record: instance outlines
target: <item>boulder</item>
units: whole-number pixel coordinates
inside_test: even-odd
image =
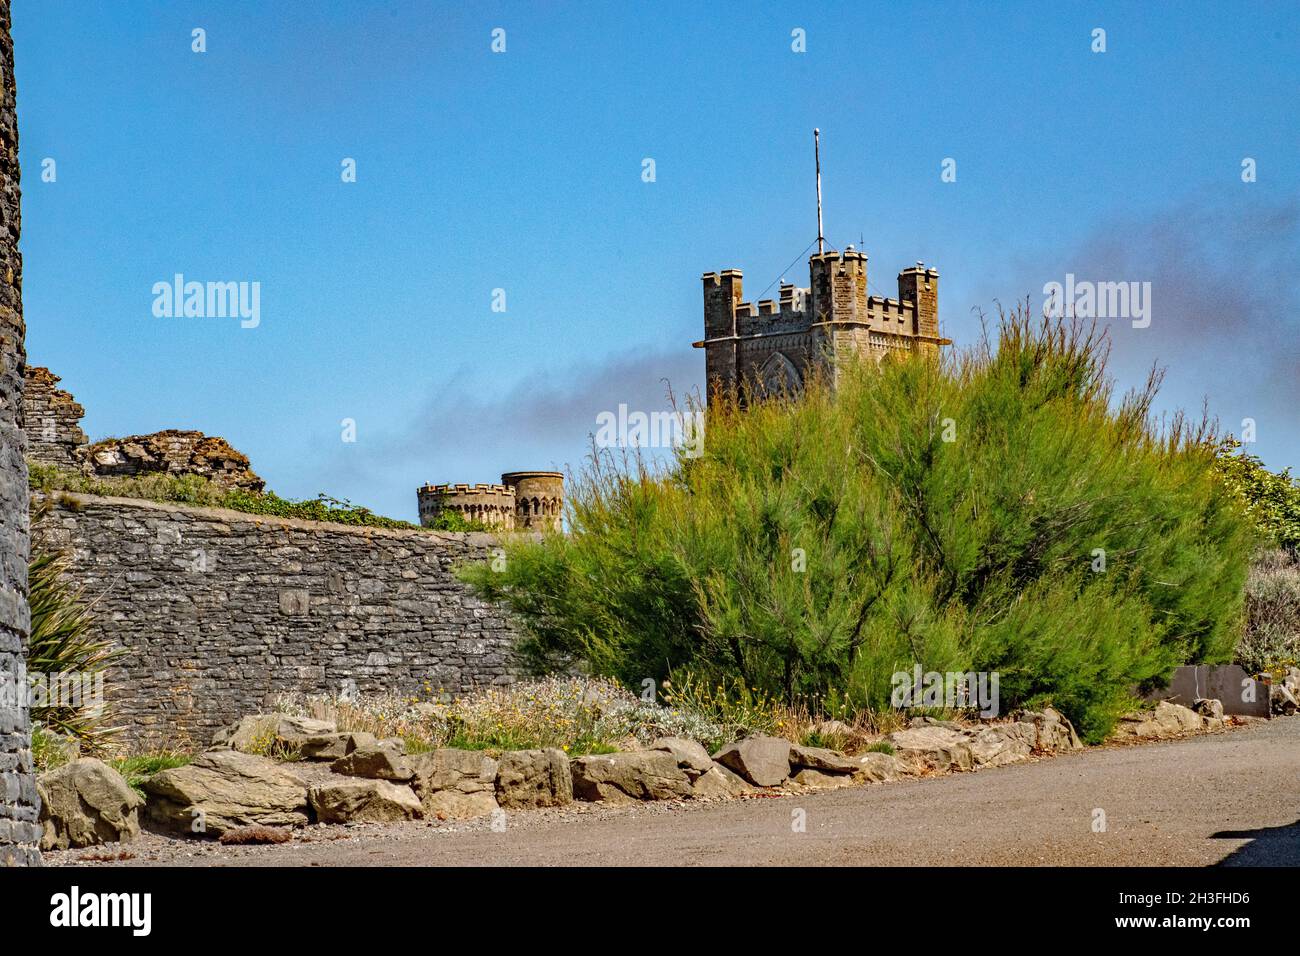
[[[1035,747],[1039,732],[1034,724],[1026,722],[1014,722],[1007,724],[991,724],[972,729],[967,735],[975,766],[1000,766],[1027,760]]]
[[[1160,700],[1153,711],[1146,711],[1128,715],[1120,719],[1112,736],[1118,738],[1130,738],[1156,740],[1172,738],[1186,733],[1199,732],[1205,728],[1207,721],[1202,715],[1186,707]],[[1212,725],[1221,725],[1223,721],[1210,719]]]
[[[1300,699],[1300,667],[1288,666],[1284,677],[1281,683],[1292,692],[1292,695]]]
[[[790,742],[781,738],[755,736],[724,746],[712,758],[753,784],[762,787],[777,787],[789,777],[791,746]]]
[[[1223,721],[1223,706],[1221,701],[1217,699],[1206,699],[1202,698],[1195,701],[1192,708],[1194,712],[1201,716],[1207,725],[1221,725]]]
[[[374,743],[373,735],[366,733],[335,732],[306,737],[297,742],[296,751],[303,760],[330,762],[340,759],[368,741]]]
[[[825,748],[792,745],[790,749],[790,764],[792,771],[801,768],[805,768],[832,774],[852,774],[858,771],[859,766],[856,761],[839,752]]]
[[[309,801],[319,820],[324,823],[389,822],[420,819],[424,814],[421,802],[409,786],[401,785],[382,779],[344,777],[329,780],[311,787],[308,793]]]
[[[1142,739],[1163,739],[1172,735],[1170,729],[1155,720],[1151,714],[1147,713],[1125,715],[1119,720],[1112,734],[1113,738],[1123,739],[1127,738]]]
[[[692,782],[692,795],[698,799],[728,798],[740,796],[755,790],[753,786],[723,765],[716,763]]]
[[[940,771],[973,769],[974,755],[966,735],[958,731],[937,725],[923,725],[895,732],[886,736],[885,740],[893,746],[896,756],[920,769]]]
[[[315,749],[327,750],[331,746],[338,746],[340,739],[346,744],[347,735],[340,735],[334,722],[280,714],[260,714],[246,716],[233,725],[217,732],[213,738],[213,749],[227,748],[246,753],[266,754],[270,750],[278,748],[290,753],[302,754],[305,746],[309,752]]]
[[[806,767],[798,770],[787,782],[785,786],[803,790],[817,790],[836,789],[848,786],[854,786],[857,782],[853,776],[839,773],[830,773]]]
[[[1300,699],[1285,683],[1276,683],[1271,685],[1270,704],[1273,713],[1288,716],[1294,715],[1300,707]]]
[[[1203,721],[1200,715],[1187,707],[1165,701],[1159,701],[1156,706],[1154,716],[1156,722],[1167,729],[1173,735],[1184,733],[1197,732],[1203,729]]]
[[[308,823],[307,784],[301,777],[273,761],[233,750],[207,751],[185,766],[161,771],[143,784],[147,795],[146,818],[163,828],[179,833],[220,835],[227,830],[255,824],[271,826],[293,826]]]
[[[667,751],[677,759],[678,765],[693,779],[711,769],[714,764],[706,749],[696,741],[678,737],[661,737],[652,742],[649,749],[653,751]]]
[[[420,800],[427,817],[439,819],[465,819],[488,814],[498,808],[495,791],[498,762],[479,751],[440,749],[407,757],[407,761],[413,773],[412,789]]]
[[[403,752],[385,742],[356,749],[331,764],[331,769],[334,773],[349,776],[400,782],[407,782],[413,779],[414,774]]]
[[[855,775],[858,780],[865,782],[888,782],[910,773],[910,767],[894,755],[878,752],[869,752],[853,758],[856,765]]]
[[[117,771],[97,759],[81,758],[37,777],[37,789],[41,803],[40,820],[43,830],[40,846],[42,850],[64,849],[131,841],[139,834],[138,810],[145,802]]]
[[[1021,711],[1014,715],[1014,721],[1033,724],[1036,730],[1035,750],[1046,752],[1063,751],[1082,748],[1082,744],[1070,721],[1058,711],[1051,707],[1046,707],[1041,711]]]
[[[684,770],[679,767],[677,756],[668,751],[648,750],[579,757],[571,761],[574,798],[587,801],[626,802],[637,800],[657,800],[684,799],[692,795],[691,782]]]
[[[572,778],[568,757],[560,749],[549,748],[540,750],[510,751],[503,753],[499,760],[496,781],[496,798],[502,808],[561,806],[573,800]]]

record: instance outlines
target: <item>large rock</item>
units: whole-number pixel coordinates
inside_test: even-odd
[[[1021,711],[1015,715],[1015,721],[1033,724],[1036,730],[1034,749],[1044,752],[1064,751],[1082,748],[1082,744],[1070,721],[1058,711],[1051,707],[1046,707],[1041,711]]]
[[[1272,713],[1286,716],[1294,715],[1300,708],[1300,699],[1286,683],[1275,683],[1271,685],[1270,700]]]
[[[858,780],[866,782],[886,782],[895,780],[911,772],[911,767],[894,755],[878,752],[868,752],[853,758],[856,765],[855,776]]]
[[[790,742],[781,738],[757,736],[726,745],[713,756],[714,760],[732,770],[749,782],[759,787],[775,787],[784,782],[789,775],[791,746]]]
[[[297,826],[308,822],[307,784],[301,777],[271,760],[233,750],[207,751],[185,766],[161,771],[144,783],[148,797],[145,817],[159,826],[179,833],[219,835],[229,829],[256,824],[271,826]]]
[[[1181,705],[1160,700],[1154,710],[1127,715],[1119,721],[1113,734],[1116,738],[1165,739],[1202,731],[1207,723],[1201,714]]]
[[[500,807],[507,808],[559,806],[570,803],[573,798],[572,778],[568,758],[560,749],[549,749],[504,752],[499,760],[496,782],[496,796]]]
[[[820,790],[835,789],[855,785],[857,782],[853,776],[848,774],[830,773],[805,767],[800,769],[786,782],[786,786],[796,790]]]
[[[324,823],[389,822],[420,819],[424,816],[422,804],[410,787],[393,783],[388,780],[350,777],[329,780],[311,787],[308,793],[309,801],[319,820]]]
[[[438,819],[465,819],[488,814],[498,808],[495,791],[499,763],[482,752],[456,749],[441,749],[409,756],[407,761],[413,773],[412,789],[420,800],[426,816]]]
[[[1221,701],[1217,699],[1208,699],[1202,698],[1196,700],[1193,705],[1193,710],[1204,718],[1221,720],[1223,717],[1223,706]]]
[[[1036,744],[1039,729],[1033,724],[1026,722],[1015,722],[1007,724],[992,724],[973,729],[966,735],[976,766],[999,766],[1028,760]]]
[[[336,759],[350,751],[352,734],[339,732],[333,722],[304,717],[275,714],[257,714],[244,717],[235,724],[219,731],[213,737],[213,749],[227,748],[246,753],[266,754],[277,750],[287,754],[298,754],[308,759]]]
[[[1154,719],[1169,731],[1171,735],[1199,732],[1203,729],[1204,722],[1201,716],[1189,708],[1165,701],[1159,701],[1156,706],[1154,713]]]
[[[706,771],[695,779],[692,784],[692,795],[698,799],[731,798],[754,792],[755,788],[741,777],[722,765],[715,763]]]
[[[667,751],[677,759],[678,765],[693,779],[711,769],[714,764],[708,752],[700,743],[686,738],[674,737],[661,737],[652,742],[649,749],[653,751]]]
[[[673,754],[666,751],[653,750],[584,756],[571,761],[574,797],[580,800],[614,802],[627,802],[635,800],[655,800],[684,799],[692,795],[691,782]]]
[[[407,782],[413,779],[414,773],[403,752],[397,747],[385,741],[378,744],[357,749],[331,764],[331,771],[342,775],[399,782]]]
[[[944,772],[951,770],[971,770],[974,765],[974,754],[966,735],[956,730],[936,725],[927,725],[907,728],[890,734],[884,739],[894,747],[896,756],[920,769]]]
[[[41,802],[40,822],[43,828],[41,850],[76,848],[133,840],[139,833],[138,810],[146,802],[117,771],[97,759],[81,758],[38,777],[37,789]]]
[[[804,768],[832,774],[854,774],[860,767],[857,762],[837,751],[825,748],[792,745],[790,751],[790,764],[792,769]]]

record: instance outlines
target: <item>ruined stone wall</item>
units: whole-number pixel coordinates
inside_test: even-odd
[[[25,649],[30,617],[26,599],[28,546],[27,483],[21,415],[23,390],[24,330],[21,299],[20,202],[15,87],[9,1],[0,0],[0,865],[39,864],[40,858],[35,846],[42,832],[36,822],[39,806],[32,769],[28,716],[25,693]]]
[[[23,399],[24,427],[28,443],[27,457],[37,462],[70,468],[78,466],[77,450],[87,443],[87,436],[79,424],[86,410],[69,393],[56,387],[60,379],[45,368],[28,366],[25,371],[25,390]]]
[[[71,583],[85,589],[99,627],[130,655],[110,673],[107,695],[115,717],[136,747],[208,743],[214,730],[260,709],[282,692],[337,693],[352,685],[358,692],[427,696],[440,689],[453,693],[512,680],[515,632],[501,610],[478,600],[451,573],[456,563],[488,556],[496,541],[490,535],[365,528],[117,498],[59,495],[37,532],[53,546],[69,548],[72,561]]]

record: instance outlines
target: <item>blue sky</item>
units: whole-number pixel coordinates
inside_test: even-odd
[[[753,296],[782,275],[806,285],[806,263],[784,271],[816,235],[809,132],[821,127],[827,238],[836,246],[864,243],[874,291],[894,296],[897,270],[921,258],[939,269],[941,326],[961,345],[978,335],[979,316],[1073,273],[1081,279],[1153,282],[1151,328],[1113,327],[1119,383],[1134,384],[1154,360],[1168,367],[1163,407],[1209,408],[1234,432],[1246,416],[1257,421],[1257,451],[1274,467],[1300,467],[1300,171],[1297,167],[1300,5],[959,3],[586,4],[15,2],[14,18],[23,182],[24,293],[30,363],[49,366],[86,407],[91,438],[181,427],[226,436],[281,495],[334,494],[398,517],[415,518],[415,487],[427,481],[494,481],[502,470],[578,466],[600,410],[664,408],[664,377],[679,391],[702,383],[700,273],[739,267]],[[190,279],[260,282],[261,325],[246,330],[233,318],[155,318],[151,286],[180,272]],[[341,162],[356,159],[357,182],[341,182]],[[191,51],[193,28],[206,30],[207,52]],[[356,420],[357,441],[341,441],[342,419]],[[1243,158],[1256,161],[1257,182],[1242,182]],[[491,51],[493,29],[505,29],[506,52]],[[806,53],[792,51],[792,30],[806,31]],[[1094,28],[1106,30],[1106,52],[1092,52]],[[491,310],[495,288],[506,290],[506,312]],[[656,181],[642,182],[643,159],[655,160]],[[946,158],[956,160],[956,182],[939,176]],[[55,160],[56,181],[41,181],[44,159]]]

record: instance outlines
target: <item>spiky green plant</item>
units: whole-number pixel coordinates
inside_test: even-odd
[[[125,653],[95,630],[91,603],[86,600],[83,589],[71,587],[65,578],[70,562],[66,551],[50,545],[42,526],[50,507],[47,500],[34,507],[32,515],[32,550],[29,566],[29,603],[31,614],[31,628],[27,659],[28,675],[83,675],[92,683]],[[103,754],[119,728],[112,726],[106,705],[98,701],[82,701],[79,706],[53,702],[43,705],[39,703],[31,710],[32,720],[50,732],[75,738],[87,754]]]

